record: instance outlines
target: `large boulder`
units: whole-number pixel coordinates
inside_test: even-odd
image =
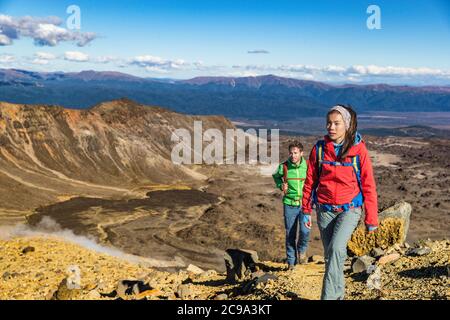
[[[361,220],[360,224],[353,233],[348,245],[348,249],[349,253],[357,256],[361,256],[370,253],[372,249],[379,247],[379,248],[386,249],[396,244],[403,244],[406,238],[409,228],[410,217],[412,209],[410,204],[404,201],[402,201],[379,213],[379,228],[375,233],[369,234],[366,232],[363,220]]]
[[[81,289],[77,287],[73,287],[71,281],[66,278],[62,280],[58,286],[57,291],[53,292],[52,296],[49,296],[50,300],[77,300],[81,299],[82,293],[83,293]]]
[[[259,260],[257,252],[252,250],[238,249],[227,249],[224,255],[224,257],[227,273],[227,281],[232,282],[243,280],[248,275],[257,270],[257,265],[259,262]]]
[[[375,258],[371,257],[367,255],[366,255],[356,258],[352,265],[352,269],[353,273],[369,272],[368,271],[369,269],[375,261]]]
[[[187,268],[186,267],[186,271],[187,271],[196,275],[197,275],[201,274],[205,272],[204,270],[192,264],[189,264]]]
[[[137,295],[141,293],[152,289],[149,285],[144,283],[143,281],[137,280],[119,280],[116,291],[117,295],[118,296],[124,299],[125,299],[127,295]]]

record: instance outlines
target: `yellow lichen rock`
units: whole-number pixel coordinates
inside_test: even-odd
[[[351,253],[357,256],[361,256],[369,253],[373,248],[378,247],[385,249],[397,243],[401,243],[404,226],[403,220],[396,218],[385,218],[380,224],[378,230],[374,233],[368,234],[363,226],[358,227],[354,232],[348,244],[348,248]]]
[[[388,208],[379,214],[379,227],[375,233],[369,234],[366,232],[365,228],[362,224],[354,231],[350,240],[348,243],[348,249],[350,253],[359,256],[369,253],[373,248],[378,247],[385,249],[397,243],[401,244],[406,240],[406,236],[409,228],[409,220],[412,208],[409,203],[402,201]]]

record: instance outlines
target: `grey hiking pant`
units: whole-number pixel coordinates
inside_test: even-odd
[[[347,244],[360,219],[362,212],[361,208],[353,208],[346,212],[337,213],[329,211],[325,211],[321,205],[317,210],[317,221],[324,249],[325,259],[325,272],[323,282],[321,297],[322,300],[340,300],[344,298],[345,290],[345,280],[343,270],[344,264],[347,257]]]

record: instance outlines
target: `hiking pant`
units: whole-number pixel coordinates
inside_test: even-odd
[[[297,258],[298,253],[306,253],[310,237],[310,230],[302,223],[303,219],[303,214],[300,206],[291,206],[284,203],[284,218],[286,234],[286,249],[287,263],[290,265],[294,265],[298,263]],[[300,235],[297,242],[297,237],[298,233]],[[300,225],[300,228],[297,226]]]
[[[344,299],[345,289],[345,280],[343,270],[345,261],[347,257],[347,244],[360,219],[362,213],[361,208],[352,208],[346,212],[337,213],[330,211],[326,211],[320,204],[317,213],[317,221],[323,245],[325,258],[325,272],[323,282],[321,297],[322,300],[340,300]]]

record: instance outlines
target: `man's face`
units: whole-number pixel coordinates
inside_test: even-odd
[[[303,155],[303,151],[302,151],[297,147],[292,147],[289,152],[289,156],[292,162],[294,163],[298,163]]]

